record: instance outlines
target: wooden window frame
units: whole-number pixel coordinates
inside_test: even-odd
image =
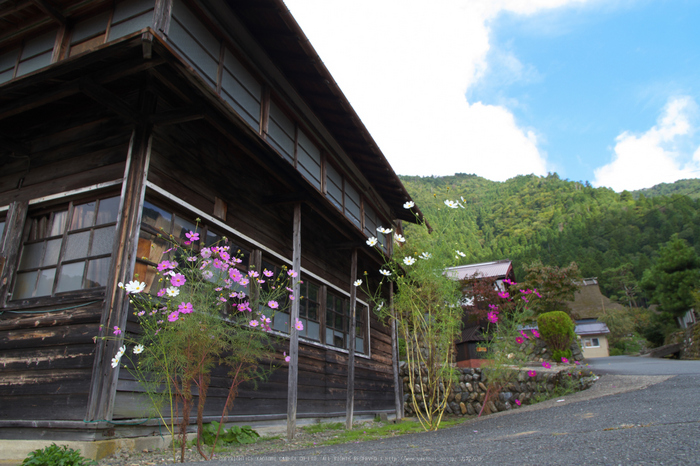
[[[119,198],[120,193],[112,191],[106,191],[88,193],[68,200],[64,198],[59,202],[50,202],[33,206],[28,213],[24,223],[22,235],[18,247],[17,262],[13,266],[10,286],[7,290],[7,303],[10,307],[17,302],[34,303],[54,300],[75,295],[88,295],[105,293],[106,284],[102,286],[86,287],[89,270],[89,262],[112,257],[113,250],[110,246],[109,253],[95,254],[90,255],[94,231],[107,228],[111,226],[115,229],[119,223],[119,209],[115,220],[97,225],[95,219],[90,226],[71,229],[76,207],[91,202],[100,202],[106,199]],[[39,272],[47,269],[54,269],[50,294],[38,296],[20,297],[14,296],[19,274],[35,271]],[[60,248],[55,264],[40,265],[35,267],[20,268],[23,254],[27,245],[45,243],[60,240]],[[66,212],[64,228],[61,234],[47,236],[43,238],[29,239],[32,227],[32,221],[39,216],[49,214],[53,220],[55,212]],[[81,262],[85,263],[81,280],[81,287],[73,290],[58,291],[60,272],[63,266]],[[90,231],[90,237],[85,256],[70,259],[66,259],[66,250],[69,234],[78,234]],[[34,293],[38,287],[35,281]],[[113,266],[110,261],[109,267]],[[95,207],[99,209],[99,204]]]

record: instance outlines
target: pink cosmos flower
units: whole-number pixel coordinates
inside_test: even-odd
[[[173,312],[169,314],[168,319],[169,322],[173,322],[178,320],[179,316],[179,312],[177,311],[173,311]]]
[[[139,317],[145,315],[145,310],[140,310],[142,311],[138,312],[138,314],[137,314]]]
[[[287,271],[288,276],[289,276],[293,278],[298,276],[297,272],[292,269],[291,269]]]
[[[248,276],[254,278],[255,278],[259,277],[259,273],[256,271],[252,270],[248,272]]]
[[[568,359],[564,357],[560,358],[562,359],[562,363],[567,364],[569,363]]]
[[[575,365],[580,365],[580,362],[578,361],[574,361]]]
[[[510,296],[508,292],[498,292],[498,296],[503,299],[509,299],[509,295]]]
[[[283,352],[285,362],[289,363],[291,359],[291,356],[286,355],[286,352]]]
[[[197,257],[196,256],[192,256],[187,258],[187,261],[192,262],[193,262],[197,260]]]
[[[242,312],[245,311],[252,312],[252,310],[249,305],[249,302],[243,302],[245,303],[238,304],[237,309],[238,307],[238,311]]]
[[[243,286],[247,286],[249,282],[250,281],[246,278],[242,278],[239,282],[240,285]]]
[[[118,335],[122,333],[122,332],[119,328],[118,326],[114,326],[113,334],[116,335]]]
[[[515,402],[515,403],[517,406],[521,406],[521,404],[520,400],[516,399]]]
[[[294,291],[294,290],[288,287],[285,287],[287,291],[290,291],[288,292],[293,293]]]
[[[211,257],[212,252],[210,248],[205,248],[207,247],[203,248],[202,249],[200,253],[201,256],[206,259],[210,257]]]
[[[535,377],[537,374],[535,370],[531,370],[529,371],[528,372],[528,376],[531,377]]]
[[[249,326],[253,327],[257,327],[259,324],[260,323],[256,320],[252,320],[249,322]]]
[[[199,238],[199,233],[196,233],[192,231],[189,231],[191,232],[185,234],[186,238],[192,242],[197,241],[201,238]]]
[[[297,319],[295,324],[295,328],[299,331],[302,331],[304,328],[303,323],[298,319]]]
[[[188,245],[192,244],[192,241],[187,240],[183,242],[184,245]]]
[[[184,275],[177,273],[178,274],[174,274],[171,278],[171,284],[174,286],[178,287],[184,285],[186,282]]]
[[[278,302],[272,300],[267,303],[267,305],[272,309],[277,309],[279,306]]]
[[[546,361],[542,363],[542,365],[543,367],[548,369],[551,368],[551,365],[547,362]]]
[[[230,293],[229,297],[234,299],[238,298],[238,294],[237,292],[233,292],[231,293]]]
[[[242,277],[242,275],[238,269],[232,268],[229,271],[229,275],[232,280],[237,283],[241,281]]]
[[[220,251],[219,256],[220,254],[220,258],[224,261],[229,261],[230,259],[230,255],[228,252],[224,251]]]
[[[268,277],[272,277],[274,273],[273,271],[265,270],[264,269],[263,274],[264,276],[270,278]]]
[[[487,314],[487,318],[489,322],[493,323],[497,323],[498,321],[498,313],[492,311]]]
[[[540,338],[540,334],[539,334],[538,330],[532,330],[532,335],[536,338]]]
[[[159,271],[163,271],[167,269],[170,269],[170,262],[167,260],[160,262],[157,267],[158,272]]]
[[[521,330],[520,332],[521,336],[525,339],[529,339],[529,338],[525,332]]]
[[[213,264],[214,267],[218,269],[221,269],[223,266],[223,262],[219,259],[214,259]]]
[[[293,301],[294,299],[295,301],[295,296],[293,295],[289,295],[289,300]]]
[[[223,290],[223,289],[222,287],[218,287],[214,289],[216,290],[215,291],[219,292]]]
[[[522,337],[518,337],[515,339],[517,344],[522,344],[524,341]]]
[[[489,309],[496,311],[494,310],[498,310],[498,306],[493,304],[490,304],[488,305]]]
[[[520,298],[527,303],[529,303],[529,300],[523,296],[523,297]]]
[[[218,298],[221,303],[223,303],[227,302],[227,298],[223,296],[221,296]]]
[[[186,303],[182,302],[181,303],[178,308],[178,312],[184,313],[185,314],[192,313],[193,311],[193,305],[189,302]]]
[[[158,297],[161,297],[165,295],[167,291],[164,287],[163,289],[159,290],[157,294]]]

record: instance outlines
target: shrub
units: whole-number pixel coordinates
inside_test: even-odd
[[[575,336],[574,330],[576,325],[566,313],[559,311],[545,313],[540,315],[537,320],[540,333],[542,338],[552,352],[554,361],[561,361],[562,357],[570,358],[571,354],[570,345]]]
[[[81,466],[96,465],[96,462],[85,458],[81,455],[79,450],[70,449],[65,445],[58,447],[55,443],[43,449],[38,449],[29,453],[28,457],[22,462],[22,466]]]

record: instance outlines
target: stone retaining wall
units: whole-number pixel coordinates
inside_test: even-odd
[[[557,388],[569,387],[576,391],[589,388],[597,378],[588,370],[572,364],[558,364],[547,370],[540,366],[513,368],[518,374],[516,380],[505,387],[497,395],[491,393],[482,414],[486,414],[518,408],[517,400],[523,405],[529,404],[539,397],[553,397]],[[462,416],[479,414],[486,399],[488,383],[486,379],[487,370],[479,368],[458,368],[459,373],[458,382],[453,384],[448,399],[447,413]],[[407,366],[403,361],[400,368],[400,375],[403,380],[403,392],[404,412],[406,416],[414,416],[415,412],[411,400],[410,381]],[[528,370],[535,370],[537,375],[533,377],[528,376]]]

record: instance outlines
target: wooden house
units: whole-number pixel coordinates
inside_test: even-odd
[[[0,439],[102,439],[158,433],[157,420],[143,418],[138,385],[125,370],[114,370],[109,363],[118,343],[94,339],[100,326],[133,329],[124,295],[115,288],[137,273],[150,284],[149,267],[160,260],[159,227],[179,237],[199,218],[207,238],[227,237],[244,252],[243,269],[252,264],[269,268],[300,264],[304,299],[298,311],[305,330],[299,334],[296,414],[300,417],[345,416],[350,378],[356,414],[372,414],[395,410],[392,332],[371,313],[368,296],[356,295],[356,327],[350,323],[353,280],[367,270],[371,279],[383,262],[382,255],[364,245],[368,236],[378,236],[384,252],[391,248],[390,240],[375,229],[415,221],[413,213],[402,208],[410,196],[281,0],[0,0]],[[286,419],[288,411],[288,370],[284,366],[256,390],[242,388],[229,418],[234,421]],[[214,384],[208,397],[208,420],[221,409]],[[289,331],[284,324],[274,325],[279,339],[288,346]]]
[[[515,277],[512,262],[508,259],[495,261],[451,267],[446,270],[447,275],[463,283],[463,294],[462,307],[464,311],[463,320],[463,328],[459,341],[455,342],[456,358],[457,367],[480,367],[483,362],[486,349],[486,339],[481,332],[485,322],[481,319],[475,319],[475,315],[481,314],[477,308],[480,304],[476,302],[467,285],[468,280],[481,279],[492,281],[495,289],[502,291],[506,290],[503,280],[508,279],[515,282]]]

